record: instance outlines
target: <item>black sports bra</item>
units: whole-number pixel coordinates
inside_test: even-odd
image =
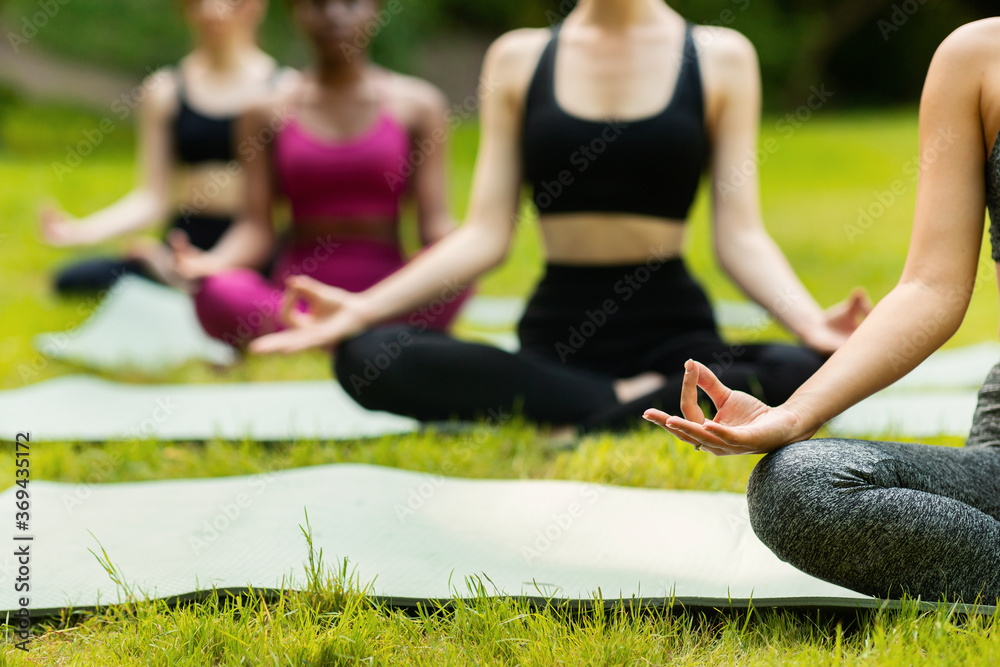
[[[191,107],[186,94],[182,72],[178,69],[176,75],[177,80],[179,108],[173,124],[173,134],[175,154],[179,162],[190,165],[209,162],[228,162],[236,159],[233,141],[234,125],[240,114],[209,116]],[[285,70],[277,66],[269,84],[273,86]]]
[[[986,165],[986,200],[990,218],[990,224],[989,228],[992,251],[991,255],[994,262],[1000,262],[1000,134],[998,134]]]
[[[186,95],[183,76],[178,69],[177,78],[179,108],[173,123],[173,133],[175,154],[179,162],[190,165],[209,162],[228,162],[234,159],[233,140],[233,129],[237,115],[209,116],[198,111],[191,107]]]
[[[685,221],[695,196],[701,175],[709,160],[709,147],[704,121],[704,101],[697,54],[689,24],[686,30],[682,61],[673,95],[666,107],[655,115],[633,120],[590,120],[567,114],[555,100],[554,74],[559,32],[558,24],[540,58],[526,95],[522,133],[523,168],[526,180],[532,185],[534,202],[540,214],[595,212],[626,213]]]

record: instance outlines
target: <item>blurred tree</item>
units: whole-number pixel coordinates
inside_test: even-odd
[[[944,37],[961,24],[997,13],[997,0],[667,0],[692,22],[732,27],[748,36],[758,48],[765,86],[765,103],[772,108],[796,106],[804,101],[811,86],[824,84],[836,91],[835,105],[913,102],[918,96],[931,55]],[[87,0],[83,2],[53,3],[59,11],[36,30],[38,44],[64,55],[141,74],[149,68],[175,61],[190,46],[173,0]],[[380,26],[373,46],[376,60],[401,71],[420,71],[420,52],[434,40],[447,40],[463,33],[491,37],[517,26],[546,26],[562,19],[575,5],[575,0],[401,0],[404,10]],[[291,25],[285,2],[272,1],[263,33],[263,46],[289,64],[302,64],[306,59],[305,45]],[[39,0],[0,0],[0,16],[9,32],[18,35],[39,11]]]

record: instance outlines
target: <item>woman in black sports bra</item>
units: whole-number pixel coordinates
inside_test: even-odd
[[[244,205],[243,179],[232,143],[233,122],[247,108],[266,99],[295,78],[295,72],[282,68],[256,45],[256,32],[266,10],[266,0],[182,0],[185,17],[194,37],[195,49],[176,66],[153,73],[141,85],[146,97],[139,109],[138,135],[140,179],[133,191],[112,205],[77,221],[54,206],[44,206],[39,214],[42,235],[48,243],[58,246],[87,246],[142,230],[171,217],[168,234],[180,229],[199,248],[208,249],[217,242]],[[140,239],[132,244],[125,258],[97,258],[75,263],[59,271],[54,283],[60,294],[108,289],[123,274],[138,274],[180,287],[186,284],[174,273],[167,244]]]
[[[756,174],[736,183],[727,180],[756,150],[760,102],[759,72],[753,47],[732,30],[693,27],[660,0],[581,0],[562,25],[552,30],[518,30],[501,37],[490,48],[484,61],[480,147],[466,224],[412,264],[365,292],[351,295],[302,278],[289,281],[289,301],[303,297],[315,308],[312,319],[296,318],[296,328],[259,339],[250,349],[260,352],[290,351],[343,341],[336,357],[336,374],[343,387],[363,405],[431,420],[495,415],[519,406],[527,418],[547,423],[606,428],[630,425],[653,403],[673,409],[678,403],[684,361],[691,357],[713,365],[730,382],[774,404],[783,400],[844,341],[868,309],[860,294],[826,314],[811,298],[761,224]],[[518,326],[521,350],[516,354],[410,328],[390,327],[362,333],[373,325],[447,294],[448,285],[464,285],[504,260],[515,225],[519,191],[523,181],[531,183],[545,245],[547,268]],[[719,337],[709,302],[680,259],[687,216],[702,173],[711,164],[718,260],[739,286],[803,340],[807,345],[728,345]]]

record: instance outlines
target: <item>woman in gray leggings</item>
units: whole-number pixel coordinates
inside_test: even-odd
[[[681,418],[650,409],[644,416],[697,448],[719,455],[767,453],[751,475],[747,494],[752,524],[759,538],[781,558],[816,577],[874,596],[896,597],[903,593],[928,600],[947,599],[996,604],[1000,597],[1000,364],[992,369],[980,392],[972,430],[964,448],[838,439],[809,439],[823,424],[852,405],[902,377],[944,343],[959,328],[973,291],[983,230],[983,208],[990,208],[992,259],[1000,262],[1000,53],[1000,17],[965,25],[946,39],[936,53],[927,76],[920,109],[921,173],[911,245],[902,277],[842,348],[785,403],[772,409],[746,394],[729,390],[705,366],[689,360],[685,367]],[[713,420],[706,420],[696,401],[698,386],[706,392],[719,410]]]

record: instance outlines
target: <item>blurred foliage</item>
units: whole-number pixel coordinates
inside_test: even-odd
[[[694,23],[728,26],[747,35],[758,48],[769,107],[794,108],[806,101],[811,86],[823,84],[835,92],[834,105],[891,103],[916,100],[934,49],[950,32],[963,23],[996,14],[996,0],[671,0],[670,4]],[[174,0],[7,0],[0,13],[7,26],[18,33],[44,22],[38,30],[38,44],[67,56],[137,74],[177,60],[190,45]],[[373,45],[375,59],[394,69],[420,72],[420,51],[426,44],[462,32],[491,37],[519,26],[544,26],[562,19],[576,3],[572,0],[400,0],[403,10],[386,21]],[[307,61],[306,47],[289,20],[287,2],[272,1],[262,39],[265,48],[287,63],[300,66]],[[51,18],[39,15],[44,6],[58,7]]]

